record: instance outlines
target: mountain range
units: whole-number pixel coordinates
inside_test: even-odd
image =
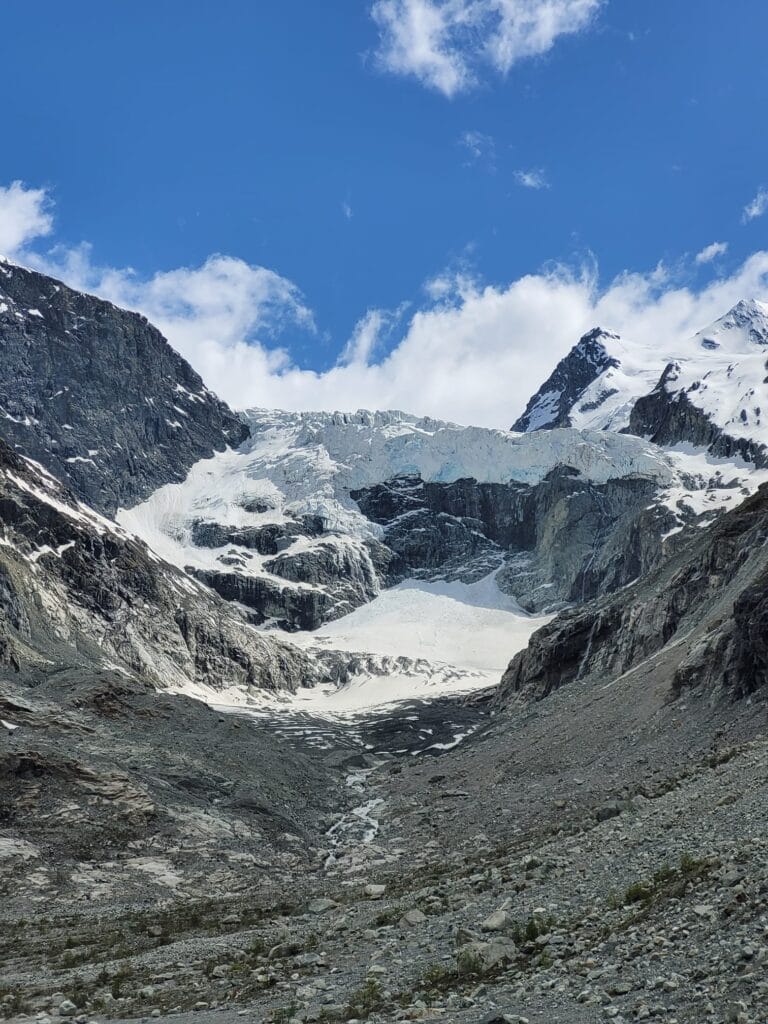
[[[254,1005],[265,1020],[427,1019],[435,1005],[447,1021],[522,1020],[527,1007],[564,1021],[611,1019],[752,1020],[762,1004],[744,980],[747,965],[765,960],[761,944],[725,980],[716,942],[744,951],[766,907],[765,842],[729,816],[751,772],[756,786],[746,823],[757,822],[768,765],[763,736],[768,660],[768,306],[746,299],[680,346],[647,348],[595,327],[560,361],[509,430],[463,426],[397,411],[316,412],[230,411],[144,317],[5,261],[0,269],[0,885],[8,936],[7,1015],[113,1017]],[[614,850],[613,882],[638,896],[608,909],[605,935],[596,928],[601,840]],[[397,981],[374,968],[396,955],[395,926],[412,938],[414,963],[400,961]],[[761,871],[754,895],[736,864],[746,835]],[[629,994],[649,987],[666,994],[663,1012]],[[734,911],[720,895],[727,871],[738,871]],[[687,968],[675,928],[700,944]],[[692,827],[697,805],[709,808],[711,832]],[[657,930],[644,946],[638,903]],[[181,988],[169,967],[171,953],[187,972]],[[436,943],[453,968],[426,962]],[[335,949],[337,980],[327,981],[328,947]],[[689,852],[683,845],[694,835],[713,849]],[[583,881],[566,893],[568,863]]]

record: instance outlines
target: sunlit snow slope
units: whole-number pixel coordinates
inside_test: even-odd
[[[372,673],[362,668],[345,687],[323,687],[297,693],[293,703],[319,712],[326,711],[341,713],[360,709],[376,704],[464,691],[496,685],[511,656],[527,645],[530,635],[550,618],[525,615],[513,600],[500,592],[492,575],[474,584],[407,581],[387,591],[342,619],[326,624],[312,634],[280,634],[281,638],[310,651],[325,647],[352,652],[364,651],[387,657],[385,674]]]
[[[584,429],[617,431],[629,428],[652,436],[664,427],[663,407],[685,400],[716,428],[733,438],[748,440],[760,447],[768,445],[768,387],[766,369],[768,353],[768,307],[757,300],[745,300],[682,344],[672,344],[661,336],[651,348],[600,329],[584,336],[532,398],[525,412],[514,425],[514,430],[529,431],[568,426]],[[639,400],[655,391],[663,393],[664,403],[654,406],[654,418],[633,425],[632,412]],[[679,427],[675,440],[686,440],[684,427]]]

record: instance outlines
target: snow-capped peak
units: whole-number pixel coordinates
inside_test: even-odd
[[[554,371],[528,403],[524,413],[513,425],[512,431],[525,432],[573,425],[572,415],[573,407],[589,386],[607,369],[620,366],[615,350],[620,346],[621,338],[616,334],[596,327],[582,337],[566,356],[558,364]]]
[[[651,390],[657,382],[664,364],[659,365],[657,354],[650,356],[624,340],[615,332],[596,327],[581,338],[529,402],[524,413],[513,425],[512,430],[522,432],[571,426],[579,429],[620,430],[627,426],[632,406],[638,396]]]
[[[711,325],[695,335],[693,341],[697,347],[710,351],[722,350],[734,354],[749,354],[754,353],[755,346],[768,346],[768,305],[754,299],[740,301],[727,313]]]
[[[666,344],[663,337],[653,347],[627,342],[610,332],[597,329],[584,336],[535,395],[513,429],[525,431],[568,425],[583,429],[620,431],[628,429],[664,444],[682,442],[723,448],[720,454],[728,454],[733,446],[727,438],[737,439],[736,449],[746,458],[763,463],[759,451],[768,445],[768,385],[766,381],[766,349],[768,345],[768,305],[754,299],[744,299],[713,323],[683,343]],[[686,417],[681,411],[683,405],[696,409],[696,415]]]

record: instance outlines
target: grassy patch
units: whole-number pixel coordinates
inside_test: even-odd
[[[385,1002],[381,983],[375,979],[369,978],[351,995],[346,1010],[348,1018],[366,1019],[370,1014],[384,1008]]]

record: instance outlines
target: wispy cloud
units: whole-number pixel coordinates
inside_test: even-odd
[[[487,67],[505,75],[520,60],[547,53],[560,36],[576,33],[588,26],[604,0],[375,0],[370,12],[379,29],[380,39],[376,56],[380,67],[392,73],[414,77],[424,85],[440,92],[449,98],[476,85]]]
[[[356,325],[352,335],[339,358],[339,365],[366,365],[371,361],[375,351],[379,345],[382,333],[389,324],[391,318],[385,311],[375,309],[369,311]]]
[[[729,247],[727,242],[714,242],[704,248],[696,255],[695,260],[697,264],[706,264],[713,261],[727,252]]]
[[[743,211],[742,220],[745,223],[762,216],[768,211],[768,188],[761,187],[751,202],[746,205]]]
[[[543,169],[532,169],[530,170],[519,170],[515,172],[515,179],[518,184],[526,188],[537,190],[548,189],[550,186]]]
[[[466,131],[459,137],[459,143],[466,151],[468,155],[467,163],[482,163],[490,170],[496,170],[496,149],[494,137],[478,131]]]
[[[345,199],[341,205],[342,212],[344,216],[347,220],[351,220],[354,214],[352,207],[349,201]]]

